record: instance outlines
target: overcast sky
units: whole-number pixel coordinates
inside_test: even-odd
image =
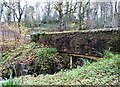
[[[62,1],[67,1],[65,0],[28,0],[26,1],[32,4],[33,4],[37,2],[44,2],[51,1],[49,2]],[[120,1],[120,0],[90,0],[92,2],[103,2],[116,1]],[[87,0],[80,0],[81,1],[89,1]],[[24,2],[25,2],[25,0],[21,0]],[[76,1],[76,0],[72,0],[72,1]],[[71,0],[66,0],[69,1]],[[77,0],[78,1],[80,1],[78,0]]]
[[[25,0],[21,0],[21,3],[24,5],[26,1],[27,1],[28,4],[33,6],[34,4],[35,6],[36,2],[46,2],[50,1],[51,2],[62,1],[66,1],[66,0]],[[90,2],[108,2],[113,1],[111,2],[119,1],[120,1],[120,0],[90,0]],[[76,0],[79,1],[82,1],[87,2],[88,0]],[[9,1],[10,0],[5,0],[5,1]],[[71,0],[67,0],[67,1],[69,1]],[[2,1],[4,0],[0,0],[1,1]],[[76,1],[74,0],[71,1]],[[14,0],[16,1],[18,0]]]

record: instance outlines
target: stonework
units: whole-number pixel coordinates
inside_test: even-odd
[[[105,50],[109,50],[115,52],[120,52],[120,30],[118,29],[113,30],[109,29],[111,30],[102,30],[98,31],[100,30],[95,31],[97,30],[85,31],[72,32],[60,33],[62,32],[58,33],[57,32],[55,33],[48,33],[42,34],[39,36],[39,40],[37,40],[39,44],[47,45],[48,47],[52,47],[57,48],[58,51],[68,52],[70,53],[81,54],[93,56],[103,56],[103,54]]]

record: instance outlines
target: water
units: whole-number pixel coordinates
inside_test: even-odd
[[[0,87],[2,87],[2,84],[6,83],[8,81],[6,80],[0,80]]]

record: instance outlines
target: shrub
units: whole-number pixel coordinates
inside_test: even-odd
[[[40,48],[37,52],[36,51],[37,55],[35,62],[35,67],[38,68],[34,71],[37,72],[37,74],[42,73],[50,73],[54,72],[55,62],[54,60],[55,56],[56,52],[57,54],[57,50],[54,48]],[[36,70],[37,70],[38,71],[36,71]]]
[[[40,48],[37,53],[38,57],[40,58],[44,57],[42,58],[46,57],[49,57],[57,52],[58,51],[54,48]]]
[[[34,33],[36,34],[32,34],[30,35],[31,41],[36,42],[37,42],[37,41],[39,38],[40,34],[38,33]]]

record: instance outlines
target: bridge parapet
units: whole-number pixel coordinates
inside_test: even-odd
[[[40,44],[47,45],[48,47],[52,47],[57,48],[57,50],[64,52],[79,54],[85,55],[94,56],[100,57],[103,56],[104,51],[107,50],[113,51],[116,52],[120,52],[120,30],[117,28],[111,28],[109,29],[99,29],[89,30],[73,31],[56,32],[46,32],[41,34],[37,34],[36,37],[37,37],[36,42],[38,42]]]

